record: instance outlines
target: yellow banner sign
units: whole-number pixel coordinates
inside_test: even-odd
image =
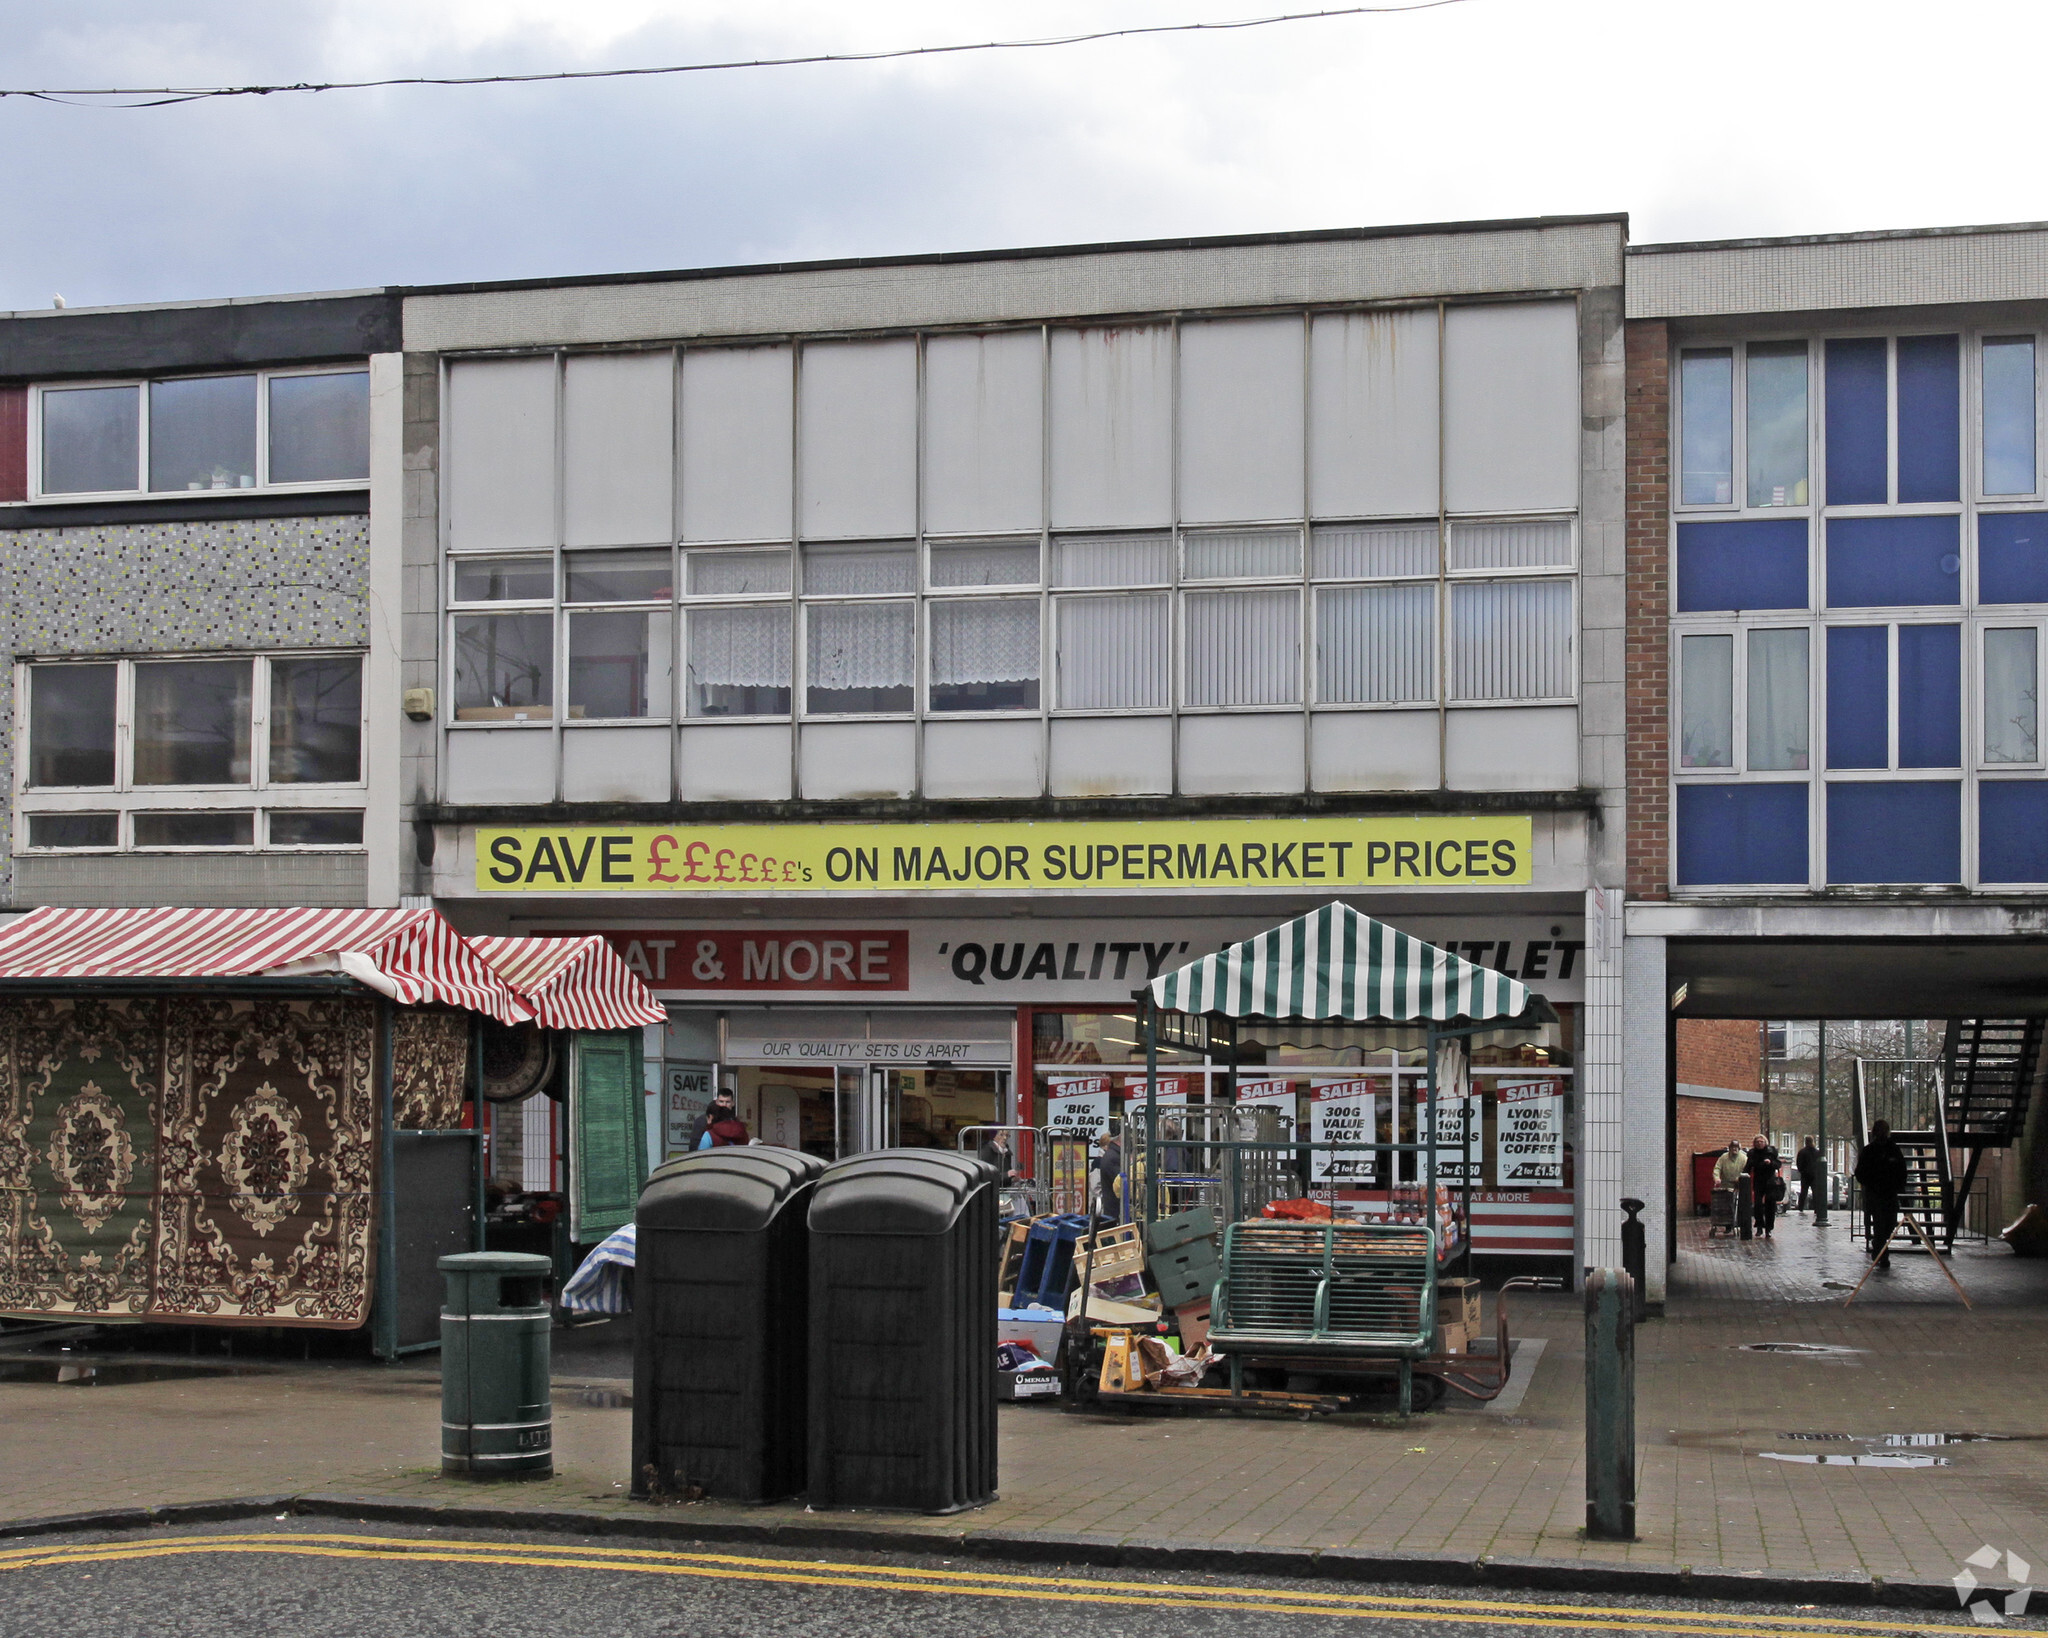
[[[1282,885],[1312,887],[1505,886],[1531,882],[1532,819],[1526,816],[1346,818],[660,826],[477,828],[475,839],[477,888],[490,892],[816,894],[983,890],[1228,889]]]

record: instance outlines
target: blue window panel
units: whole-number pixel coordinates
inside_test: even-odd
[[[1832,608],[1900,606],[1959,606],[1961,599],[1959,516],[1833,518],[1826,523],[1826,604]]]
[[[1960,499],[1960,381],[1959,338],[1953,335],[1901,337],[1897,343],[1898,420],[1897,497],[1900,503],[1956,501]]]
[[[1679,884],[1692,886],[1803,885],[1808,881],[1808,784],[1801,782],[1678,786],[1677,791],[1677,876]]]
[[[2048,780],[1986,781],[1979,786],[1979,879],[1987,883],[2048,883]]]
[[[2030,512],[1978,515],[1978,601],[1988,604],[2048,602],[2048,512]]]
[[[1831,505],[1887,503],[1888,418],[1887,343],[1883,338],[1831,340],[1825,346],[1826,500]]]
[[[1902,768],[1953,768],[1961,765],[1961,627],[1956,625],[1901,625],[1898,629],[1898,765]]]
[[[1961,785],[1958,781],[1831,784],[1827,790],[1828,883],[1833,884],[1946,884],[1960,881],[1960,831]]]
[[[1680,523],[1677,532],[1677,606],[1680,612],[1799,609],[1808,608],[1808,525],[1803,517],[1759,520]]]
[[[1827,630],[1826,766],[1839,769],[1888,768],[1889,646],[1887,626],[1866,627],[1832,627]]]

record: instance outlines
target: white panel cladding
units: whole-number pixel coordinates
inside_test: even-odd
[[[680,464],[682,535],[690,542],[787,539],[792,535],[793,353],[788,345],[695,350],[685,353],[682,364]]]
[[[1050,724],[1049,793],[1061,797],[1169,794],[1173,788],[1173,719],[1166,717],[1120,717],[1056,719]]]
[[[1180,514],[1185,522],[1236,522],[1301,516],[1304,490],[1304,326],[1298,317],[1184,323],[1180,331]]]
[[[1446,505],[1453,512],[1564,510],[1577,505],[1580,453],[1579,358],[1576,303],[1553,301],[1455,307],[1446,311],[1444,404]]]
[[[1044,342],[1039,331],[1024,330],[983,335],[935,335],[925,344],[924,519],[927,532],[1039,531],[1044,516]]]
[[[787,800],[792,796],[791,725],[780,723],[684,724],[678,735],[678,791],[685,800]]]
[[[1439,784],[1440,737],[1438,712],[1433,709],[1358,713],[1325,711],[1310,718],[1311,787],[1318,792],[1434,790]]]
[[[514,729],[510,730],[468,730],[448,733],[444,799],[451,803],[551,803],[555,796],[555,735],[545,730]]]
[[[878,342],[809,344],[803,350],[799,380],[799,528],[806,538],[908,534],[916,529],[917,344],[906,339]]]
[[[1455,791],[1563,791],[1579,786],[1578,715],[1576,706],[1455,709],[1448,713],[1445,732],[1446,785]]]
[[[552,358],[455,362],[449,367],[446,423],[448,542],[457,549],[551,548],[556,542],[556,364]]]
[[[1041,722],[1034,718],[925,723],[923,795],[934,798],[1023,797],[1042,795],[1044,788],[1044,738]]]
[[[670,736],[666,724],[661,726],[571,729],[564,732],[562,747],[562,798],[569,802],[666,802],[670,796]]]
[[[1437,313],[1429,310],[1319,315],[1313,320],[1310,361],[1310,510],[1318,517],[1434,514],[1438,507],[1439,356]]]
[[[1050,341],[1052,456],[1050,460],[1053,528],[1164,526],[1173,520],[1173,331],[1168,325],[1054,330]]]
[[[674,465],[674,356],[665,351],[633,354],[597,354],[572,357],[565,362],[563,389],[563,494],[565,543],[571,545],[615,545],[668,542],[673,530],[672,476]]]
[[[804,799],[908,798],[916,793],[917,725],[911,722],[863,723],[813,723],[803,725],[799,751],[800,788],[797,794]]]
[[[1179,789],[1187,795],[1287,794],[1302,792],[1304,775],[1304,718],[1298,713],[1279,714],[1247,713],[1193,716],[1180,719]]]

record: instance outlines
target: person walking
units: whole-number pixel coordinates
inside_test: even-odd
[[[1007,1133],[996,1128],[978,1148],[978,1158],[996,1169],[998,1188],[1008,1186],[1014,1175],[1014,1158]]]
[[[1898,1224],[1901,1195],[1909,1178],[1906,1157],[1893,1137],[1887,1120],[1873,1121],[1868,1140],[1860,1150],[1853,1175],[1862,1192],[1868,1256],[1876,1258],[1879,1269],[1890,1269],[1888,1243]]]
[[[715,1146],[704,1141],[712,1125],[721,1121],[738,1122],[734,1091],[729,1087],[722,1087],[714,1094],[711,1104],[694,1119],[687,1142],[689,1151],[694,1152],[702,1148]]]
[[[1802,1146],[1795,1157],[1794,1166],[1799,1182],[1799,1193],[1796,1210],[1803,1213],[1809,1210],[1809,1201],[1824,1207],[1826,1166],[1825,1159],[1818,1147],[1814,1136],[1808,1135],[1803,1140]]]
[[[1777,1205],[1786,1191],[1781,1169],[1780,1153],[1763,1134],[1756,1134],[1748,1153],[1746,1168],[1751,1178],[1753,1223],[1756,1232],[1766,1238],[1773,1236]]]
[[[1732,1190],[1747,1168],[1747,1156],[1739,1140],[1730,1138],[1724,1153],[1716,1162],[1714,1174],[1717,1187]]]
[[[1105,1131],[1094,1165],[1099,1181],[1099,1204],[1098,1215],[1115,1222],[1121,1216],[1118,1187],[1121,1170],[1121,1147],[1116,1135]]]

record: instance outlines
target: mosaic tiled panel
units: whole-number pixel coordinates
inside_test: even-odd
[[[366,645],[367,635],[368,520],[362,515],[135,524],[20,530],[0,534],[0,650],[9,666],[20,656],[161,653],[204,650]],[[12,779],[15,691],[0,689],[0,771]],[[0,903],[12,896],[13,873],[5,827],[0,827]]]

